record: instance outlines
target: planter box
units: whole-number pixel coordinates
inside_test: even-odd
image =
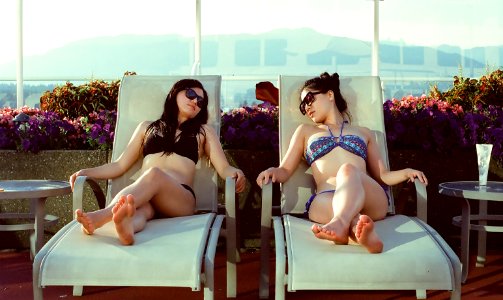
[[[105,151],[93,150],[59,150],[43,151],[37,154],[25,153],[8,150],[0,150],[0,180],[42,179],[67,180],[71,174],[80,169],[102,165],[110,160],[109,153]],[[261,190],[255,182],[259,172],[269,167],[278,165],[278,154],[272,151],[225,150],[225,154],[231,165],[238,167],[243,170],[248,180],[245,191],[238,195],[239,232],[242,246],[246,246],[259,238],[260,228]],[[46,212],[59,217],[58,224],[46,229],[47,234],[46,240],[63,226],[73,219],[72,195],[63,196],[48,198],[46,205]],[[0,232],[0,249],[13,248],[29,248],[29,232],[24,231],[10,232]],[[0,202],[0,212],[29,212],[29,201],[21,200],[4,200]],[[86,188],[84,200],[84,210],[89,211],[97,210],[98,206],[90,189]],[[224,181],[220,179],[219,186],[220,203],[224,202],[223,197]],[[274,191],[279,204],[279,185]],[[101,184],[103,189],[107,186],[104,180]]]
[[[441,155],[420,150],[392,149],[389,154],[391,167],[394,170],[409,167],[424,171],[429,180],[428,191],[428,214],[429,223],[456,249],[459,244],[460,229],[451,224],[452,217],[461,213],[460,199],[438,195],[438,184],[445,181],[468,180],[478,180],[478,175],[475,149],[471,151],[458,151],[450,155]],[[61,150],[43,151],[37,154],[23,153],[7,150],[0,150],[0,180],[29,179],[40,179],[67,180],[72,173],[80,169],[102,165],[110,160],[109,152],[96,150]],[[232,165],[242,169],[248,180],[245,191],[238,195],[238,230],[241,246],[248,248],[257,248],[260,229],[261,197],[261,190],[255,182],[258,173],[265,169],[279,164],[278,153],[271,151],[225,150],[226,157]],[[47,229],[47,238],[73,219],[72,195],[48,198],[46,208],[48,213],[59,217],[58,224]],[[393,188],[398,212],[408,214],[415,214],[415,203],[408,190],[414,187],[410,185],[399,185]],[[24,231],[17,232],[0,232],[0,249],[29,247],[29,233]],[[29,212],[29,203],[25,200],[1,200],[0,205],[0,212]],[[84,200],[84,210],[89,211],[99,209],[91,191],[87,188]],[[493,163],[488,180],[503,181],[502,169]],[[280,197],[279,184],[274,184],[274,205],[279,205]],[[491,210],[503,215],[503,203],[496,203],[501,205],[490,206]],[[223,180],[219,181],[221,201],[223,204]],[[477,205],[472,205],[473,210],[477,212]],[[100,185],[105,188],[104,180]]]
[[[18,152],[11,150],[0,150],[0,180],[45,179],[60,180],[67,181],[70,175],[81,169],[101,165],[108,162],[110,160],[108,151],[94,150],[54,150],[42,151],[37,154]],[[46,205],[46,212],[59,217],[58,224],[45,229],[48,234],[53,234],[73,219],[72,195],[70,195],[48,198]],[[29,232],[23,231],[0,232],[0,249],[11,248],[29,248]],[[2,200],[0,203],[0,212],[29,212],[29,201],[20,199],[18,200]],[[96,210],[98,206],[90,189],[86,187],[84,202],[84,209],[88,211]],[[101,183],[102,188],[106,188],[106,182]],[[46,235],[46,240],[50,237]]]

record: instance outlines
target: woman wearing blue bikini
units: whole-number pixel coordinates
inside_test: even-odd
[[[134,244],[134,234],[144,229],[146,222],[155,217],[174,217],[194,214],[196,201],[194,192],[192,188],[198,160],[203,155],[207,155],[221,178],[232,177],[236,178],[236,192],[242,192],[245,186],[245,177],[242,171],[229,165],[215,130],[206,124],[208,117],[208,96],[203,86],[197,79],[182,79],[174,84],[167,96],[161,117],[154,122],[146,121],[140,123],[133,134],[129,143],[119,158],[115,161],[98,167],[81,170],[71,175],[69,180],[72,190],[77,176],[87,176],[99,179],[115,178],[126,172],[138,159],[142,159],[141,175],[136,181],[119,192],[106,208],[91,212],[84,212],[79,209],[75,211],[76,220],[81,223],[83,232],[89,235],[108,222],[113,221],[120,241],[124,245]]]
[[[302,114],[306,114],[315,124],[301,124],[294,133],[285,156],[277,169],[273,167],[260,173],[256,180],[260,187],[270,181],[281,183],[287,181],[303,157],[311,168],[317,191],[306,203],[306,212],[310,220],[323,225],[313,224],[312,231],[317,238],[330,240],[338,244],[347,244],[350,239],[366,248],[371,253],[381,253],[384,245],[374,229],[374,221],[385,218],[388,208],[388,197],[382,185],[393,185],[407,180],[412,181],[417,177],[422,183],[427,184],[427,179],[421,171],[408,168],[396,171],[387,170],[382,162],[378,147],[370,130],[364,127],[353,126],[349,123],[350,117],[346,103],[339,90],[340,81],[337,72],[332,75],[325,72],[319,76],[306,81],[301,90],[301,102],[299,108]]]

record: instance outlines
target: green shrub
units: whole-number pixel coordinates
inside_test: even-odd
[[[479,80],[475,79],[465,78],[461,76],[454,76],[454,80],[452,88],[444,92],[439,91],[437,86],[433,87],[430,92],[430,96],[453,105],[457,104],[463,107],[463,111],[471,111],[479,105],[486,107],[490,105],[503,106],[503,70],[499,69],[481,77]]]
[[[93,112],[98,112],[102,110],[111,111],[117,111],[117,105],[118,95],[120,84],[120,80],[116,80],[111,82],[107,82],[102,80],[91,80],[93,81],[76,86],[69,82],[62,86],[57,86],[51,91],[47,91],[40,97],[40,108],[44,111],[50,111],[58,113],[63,116],[73,119],[82,116],[86,116]],[[125,75],[136,75],[136,72],[125,72]]]
[[[94,111],[107,110],[116,110],[120,80],[113,81],[109,83],[101,80],[94,80],[78,86],[76,86],[69,82],[62,86],[56,86],[52,91],[47,91],[40,97],[40,106],[42,111],[53,111],[70,118],[76,118],[80,116],[87,115]]]

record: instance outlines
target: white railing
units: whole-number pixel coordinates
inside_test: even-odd
[[[255,88],[256,83],[264,81],[269,81],[278,87],[278,75],[224,75],[222,78],[222,108],[225,110],[241,106],[243,101],[235,98],[237,94],[241,94],[240,97],[245,99],[248,104],[261,103],[261,101],[255,99],[245,92]],[[381,77],[385,98],[385,100],[394,97],[398,98],[411,94],[416,96],[429,91],[429,87],[441,83],[445,85],[452,84],[453,79],[445,77],[402,77],[398,78],[386,77]],[[60,85],[68,81],[76,83],[88,82],[97,78],[73,76],[61,77],[39,76],[37,77],[24,78],[25,85],[48,84]],[[5,83],[16,84],[16,78],[0,78],[0,85]],[[31,100],[40,96],[45,91],[40,91],[40,95],[34,94],[25,94],[25,100],[31,96]],[[16,107],[16,98],[10,100],[10,107]],[[100,78],[100,80],[111,81],[117,80],[121,78]],[[423,88],[422,89],[412,88],[413,83]],[[2,102],[0,106],[4,106]]]

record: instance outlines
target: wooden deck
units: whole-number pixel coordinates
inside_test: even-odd
[[[83,297],[73,297],[71,287],[46,287],[44,291],[44,299],[53,300],[70,299],[93,300],[102,299],[111,300],[118,299],[122,300],[133,299],[203,299],[203,292],[194,292],[186,288],[132,287],[85,287]],[[499,246],[489,248],[486,267],[482,268],[474,268],[476,249],[471,250],[470,270],[468,279],[462,288],[462,299],[503,299],[503,249]],[[5,250],[0,252],[0,300],[32,299],[32,266],[28,251],[11,251]],[[286,299],[415,299],[415,291],[298,291],[293,293],[286,293]],[[237,299],[258,299],[259,266],[260,252],[251,250],[242,254],[241,261],[238,266],[238,294]],[[215,279],[215,299],[225,299],[225,258],[223,250],[217,251]],[[428,291],[428,299],[449,299],[449,292]],[[274,275],[274,261],[271,260],[270,271]],[[270,291],[273,300],[274,288],[272,281]]]

